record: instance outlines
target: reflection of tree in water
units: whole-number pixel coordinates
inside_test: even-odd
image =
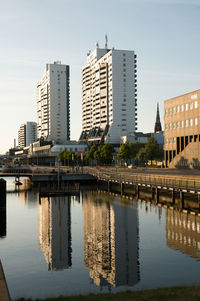
[[[174,210],[167,209],[166,212],[166,234],[167,246],[174,249],[179,250],[184,253],[189,255],[194,258],[200,258],[200,217],[195,215],[187,214]]]
[[[101,286],[109,285],[116,286],[128,285],[132,286],[139,281],[138,242],[138,214],[136,208],[123,206],[116,202],[109,203],[110,196],[107,195],[107,202],[101,200],[101,194],[95,194],[91,192],[87,192],[83,197],[84,225],[84,261],[86,266],[90,271],[90,276],[96,285]]]
[[[40,248],[44,253],[44,255],[49,267],[49,270],[55,270],[66,269],[72,265],[72,259],[71,252],[72,254],[71,243],[71,203],[70,198],[66,197],[58,197],[54,198],[41,198],[38,211],[39,215],[38,220],[39,238],[39,242]]]
[[[6,207],[4,208],[0,208],[0,238],[5,238],[7,234],[6,225]]]

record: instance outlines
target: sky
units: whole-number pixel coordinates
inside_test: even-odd
[[[200,0],[59,0],[0,0],[0,153],[3,153],[13,146],[20,125],[28,121],[37,121],[36,108],[36,85],[43,75],[46,63],[52,63],[59,60],[64,64],[70,65],[71,139],[78,139],[81,132],[81,69],[86,63],[88,50],[94,50],[97,40],[102,48],[105,44],[105,34],[108,34],[108,47],[118,49],[134,50],[137,54],[138,78],[138,131],[148,132],[154,130],[156,114],[156,105],[159,101],[161,116],[161,122],[163,127],[163,114],[164,100],[176,96],[199,89],[200,83]]]

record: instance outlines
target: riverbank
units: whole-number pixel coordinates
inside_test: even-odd
[[[114,294],[98,294],[96,295],[92,294],[85,296],[73,296],[53,298],[41,299],[37,299],[34,301],[92,301],[162,301],[196,301],[200,300],[200,286],[191,286],[187,287],[175,287],[155,289],[151,290],[137,291],[130,291],[122,292]],[[15,301],[29,301],[34,299],[24,299],[22,298]]]

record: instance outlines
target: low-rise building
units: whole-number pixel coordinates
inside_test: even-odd
[[[48,165],[55,165],[59,152],[63,151],[64,150],[73,152],[75,155],[83,153],[84,155],[87,151],[89,147],[85,144],[79,143],[76,141],[68,141],[68,143],[63,145],[58,144],[54,144],[50,141],[47,141],[42,138],[30,146],[29,151],[28,157],[30,163]]]

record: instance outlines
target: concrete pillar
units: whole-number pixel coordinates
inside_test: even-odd
[[[183,209],[184,207],[184,195],[183,191],[180,191],[180,208]]]
[[[6,181],[4,179],[0,179],[0,208],[6,208]]]
[[[139,198],[140,192],[140,186],[138,184],[136,187],[136,192],[137,198]]]
[[[5,237],[6,235],[6,203],[6,181],[2,179],[0,179],[0,237]]]
[[[108,182],[108,192],[110,192],[111,186],[111,184],[109,180]]]
[[[156,205],[159,201],[159,190],[156,186],[155,193],[156,191]]]
[[[197,195],[198,201],[198,208],[200,211],[200,194]]]
[[[175,192],[173,188],[172,193],[172,204],[175,204]]]
[[[153,187],[151,188],[152,194],[152,200],[154,200],[155,194],[155,188]]]
[[[7,229],[6,224],[7,224],[6,221],[6,207],[4,208],[0,208],[0,237],[6,237],[7,232],[6,227]]]
[[[124,183],[121,183],[121,195],[125,194],[124,193]]]

